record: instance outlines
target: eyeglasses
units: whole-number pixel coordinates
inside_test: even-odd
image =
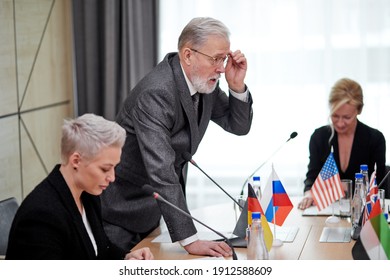
[[[213,57],[211,56],[194,49],[190,48],[190,50],[203,55],[209,58],[213,62],[211,62],[213,66],[220,66],[221,64],[225,65],[226,60],[227,62],[228,55],[227,55],[223,57]]]

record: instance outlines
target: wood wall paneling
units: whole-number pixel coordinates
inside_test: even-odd
[[[16,79],[15,72],[16,74],[15,55],[13,8],[12,0],[2,0],[0,3],[0,116],[11,114],[17,111],[17,98]]]
[[[0,200],[13,196],[20,201],[51,171],[55,164],[60,163],[60,144],[61,128],[64,118],[73,117],[73,102],[71,16],[71,0],[0,0],[0,7],[0,123],[0,160],[2,164],[0,171]]]
[[[60,145],[61,127],[63,123],[63,119],[68,117],[70,114],[68,105],[63,105],[35,111],[23,114],[21,118],[21,130],[23,135],[22,148],[23,193],[29,193],[53,168],[55,164],[60,163]]]
[[[22,198],[22,187],[20,170],[19,127],[18,115],[5,118],[0,118],[0,161],[1,165],[0,172],[0,200],[10,197],[16,197],[19,202]]]

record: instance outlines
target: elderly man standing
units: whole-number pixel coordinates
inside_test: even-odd
[[[124,249],[130,249],[154,229],[158,226],[162,214],[173,242],[178,241],[190,254],[229,257],[232,253],[230,247],[224,242],[204,241],[198,239],[196,229],[192,220],[163,204],[156,205],[156,201],[142,190],[142,185],[149,184],[167,200],[189,213],[185,198],[185,187],[187,162],[183,154],[195,153],[206,131],[210,120],[222,127],[225,131],[238,135],[246,135],[250,130],[252,119],[252,98],[244,81],[247,69],[247,60],[242,52],[230,50],[229,30],[223,23],[213,18],[202,17],[192,19],[184,28],[178,40],[178,52],[170,53],[147,75],[131,91],[117,117],[117,122],[128,132],[120,163],[116,169],[117,180],[102,195],[103,216],[106,231],[112,241]],[[229,88],[227,95],[219,86],[219,79],[224,73]]]

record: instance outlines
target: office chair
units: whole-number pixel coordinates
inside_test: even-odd
[[[0,259],[5,257],[7,247],[8,243],[8,239],[9,233],[13,219],[19,206],[19,205],[15,197],[13,197],[0,201]]]

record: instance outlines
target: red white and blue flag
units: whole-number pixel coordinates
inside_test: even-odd
[[[317,207],[318,211],[320,211],[325,208],[345,195],[344,191],[342,187],[338,169],[332,153],[331,151],[326,161],[314,183],[311,189],[311,193],[314,201]]]
[[[374,206],[377,199],[378,189],[377,183],[376,180],[376,167],[375,169],[371,176],[369,185],[366,196],[366,204],[364,209],[362,221],[362,225],[366,224],[365,223],[369,218],[370,213]]]
[[[272,171],[270,175],[266,186],[260,202],[264,210],[267,221],[275,224],[279,226],[282,226],[285,220],[293,208],[293,204],[291,203],[290,199],[272,165]]]

